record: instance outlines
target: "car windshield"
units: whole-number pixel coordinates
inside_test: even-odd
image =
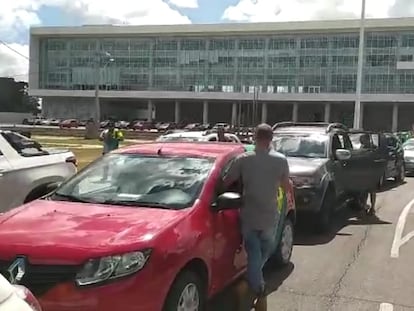
[[[197,198],[214,163],[214,159],[208,158],[182,157],[148,156],[133,154],[110,154],[98,160],[58,188],[50,200],[64,200],[102,204],[149,207],[173,209],[181,209],[191,206]]]
[[[324,135],[314,134],[277,134],[273,141],[273,146],[275,150],[283,154],[288,157],[320,158],[325,158],[327,155],[326,149],[328,137]]]

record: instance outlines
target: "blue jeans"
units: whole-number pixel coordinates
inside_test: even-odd
[[[263,292],[265,284],[263,273],[263,268],[266,263],[274,251],[276,234],[275,229],[273,228],[270,230],[263,231],[255,230],[249,230],[243,233],[245,248],[247,255],[247,280],[251,288],[255,293],[259,294]]]

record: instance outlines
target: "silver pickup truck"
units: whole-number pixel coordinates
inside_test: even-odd
[[[73,153],[67,150],[48,149],[43,147],[35,141],[15,132],[0,130],[0,213],[4,212],[18,206],[36,199],[48,193],[50,186],[56,183],[61,182],[75,174],[77,170],[76,165],[76,159]]]

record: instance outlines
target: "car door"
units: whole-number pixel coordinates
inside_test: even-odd
[[[216,286],[220,288],[228,284],[228,282],[234,279],[246,266],[246,255],[243,246],[240,225],[239,210],[231,210],[216,212],[212,209],[214,230],[214,263],[215,271],[214,273],[217,281]],[[241,188],[239,182],[226,188],[222,185],[221,181],[228,171],[235,158],[231,158],[225,165],[217,182],[217,196],[222,193],[229,191],[237,191]]]
[[[375,189],[378,183],[381,173],[379,169],[380,163],[376,162],[379,156],[378,151],[373,145],[372,140],[372,133],[364,132],[361,131],[360,134],[369,136],[369,145],[363,148],[360,146],[354,148],[352,142],[347,133],[342,133],[342,137],[346,149],[351,151],[351,158],[345,161],[341,161],[344,172],[345,179],[343,180],[344,190],[348,193],[357,193],[363,191],[369,191]]]
[[[386,149],[387,163],[386,178],[392,177],[397,175],[399,173],[397,172],[398,166],[398,141],[395,136],[390,135],[386,135],[385,138]]]
[[[5,156],[0,149],[0,199],[1,197],[0,204],[0,213],[4,212],[9,209],[13,201],[14,197],[11,193],[15,193],[15,185],[13,182],[13,173],[12,168],[10,164]]]

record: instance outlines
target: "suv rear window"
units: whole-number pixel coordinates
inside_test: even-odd
[[[318,158],[327,158],[327,148],[328,136],[326,135],[316,134],[312,133],[308,134],[305,133],[301,134],[294,133],[290,134],[286,133],[278,133],[276,137],[274,138],[273,143],[275,150],[283,154],[288,157]]]
[[[25,157],[35,156],[39,156],[48,154],[48,152],[42,149],[41,145],[35,141],[28,138],[20,134],[12,132],[6,132],[1,134],[11,146],[15,150],[21,155]]]

